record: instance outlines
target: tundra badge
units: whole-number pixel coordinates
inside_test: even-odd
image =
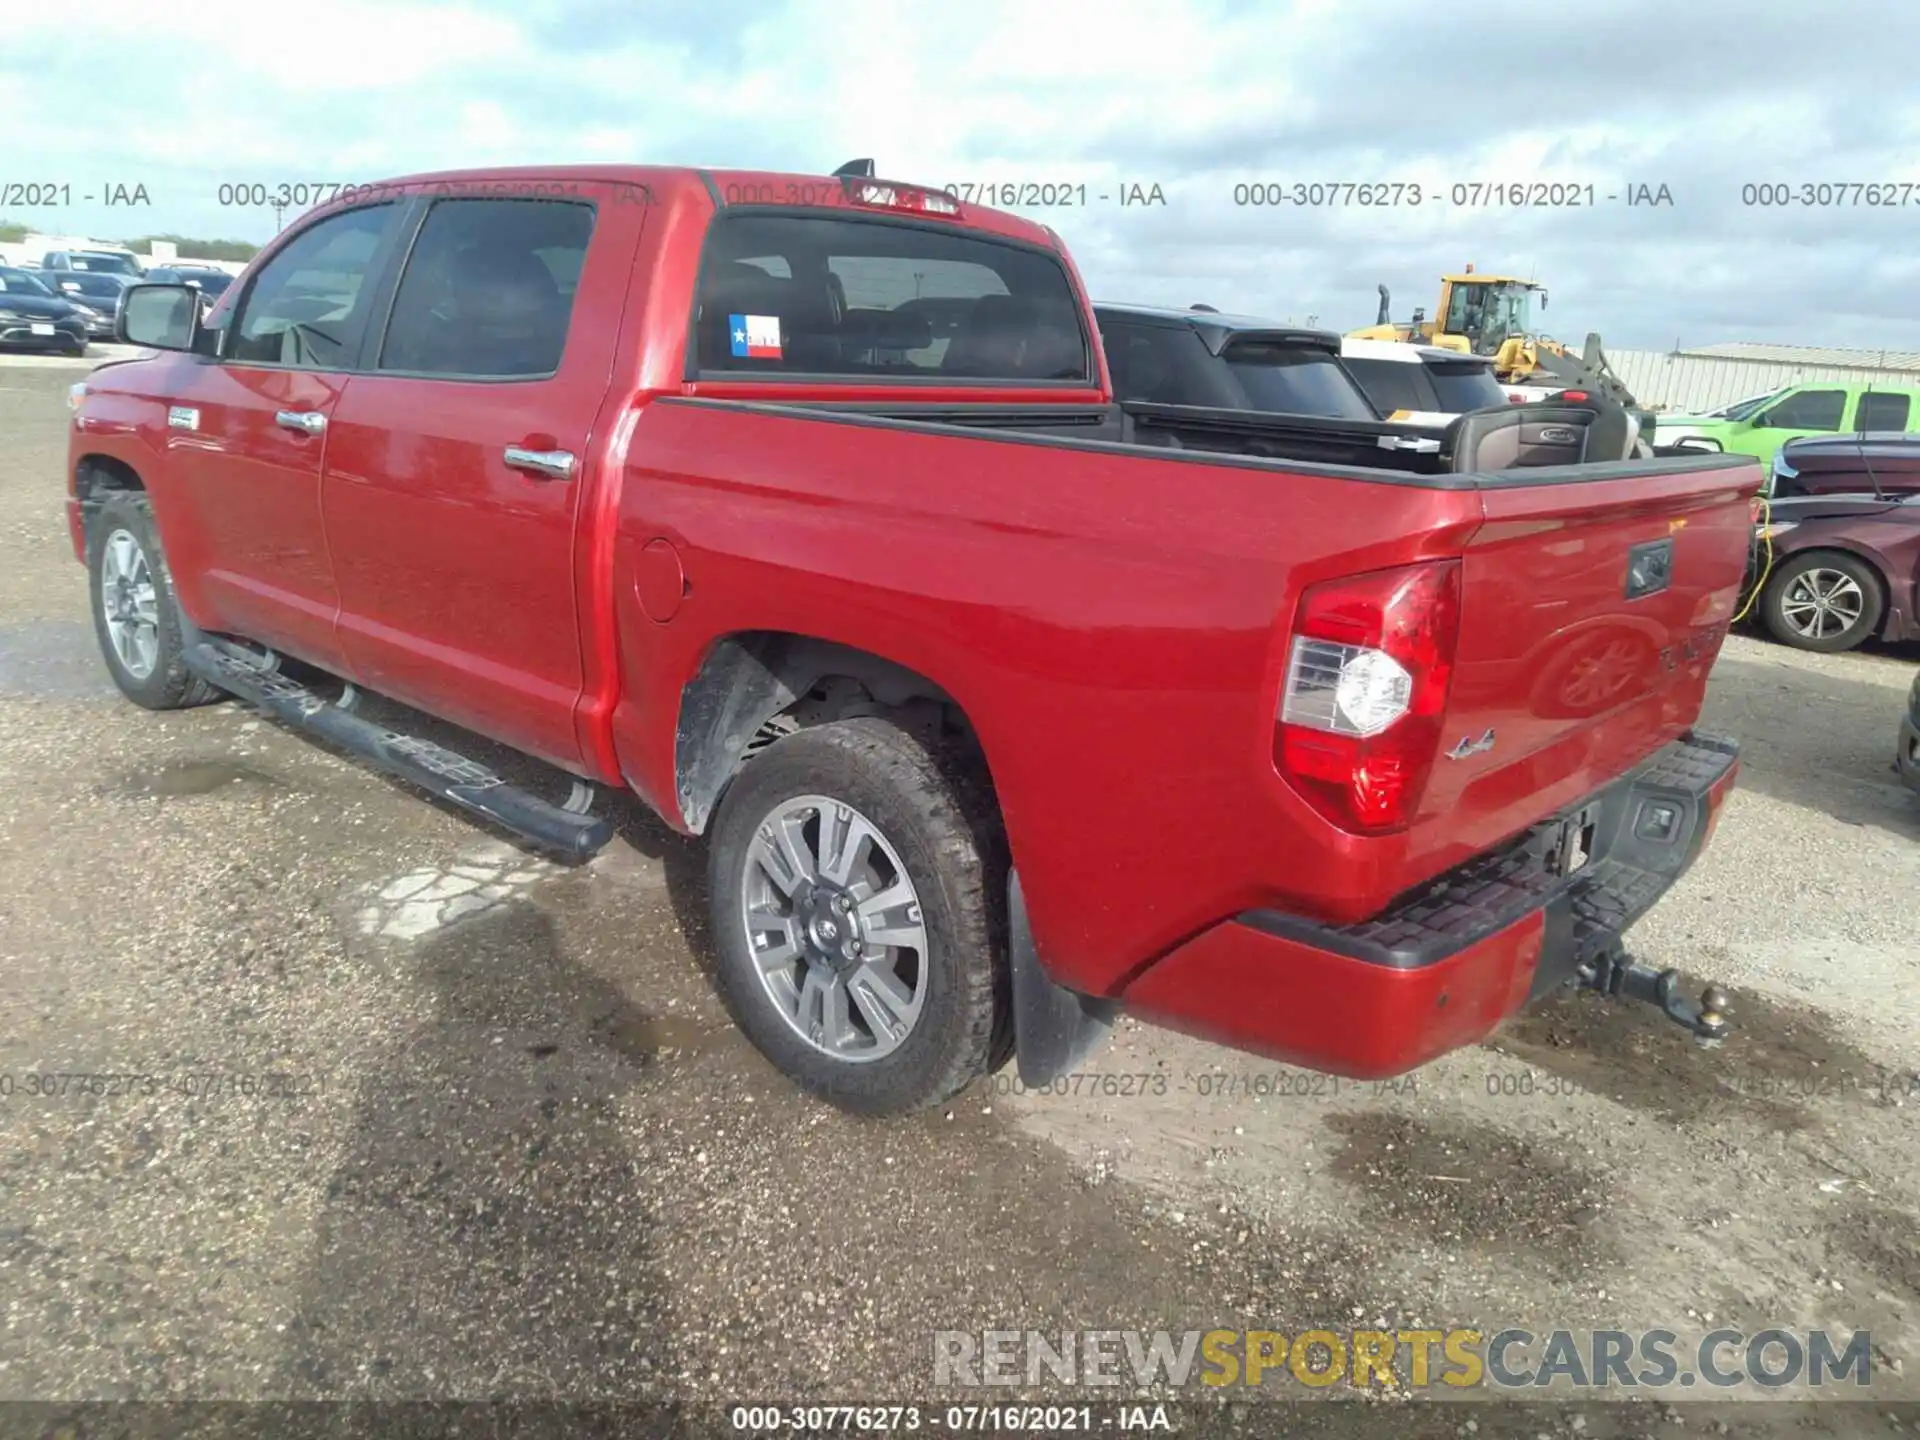
[[[1491,750],[1495,743],[1495,730],[1490,728],[1477,738],[1470,736],[1463,737],[1447,754],[1448,758],[1458,760]]]

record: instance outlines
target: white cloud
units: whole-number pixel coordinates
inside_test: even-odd
[[[1902,209],[1754,207],[1740,203],[1743,182],[1920,181],[1920,104],[1906,67],[1920,37],[1920,10],[1840,0],[1818,25],[1738,0],[1615,0],[1602,15],[1583,11],[1570,38],[1549,19],[1489,30],[1423,0],[1227,5],[1214,0],[984,0],[939,7],[870,0],[683,4],[678,0],[312,0],[294,16],[242,0],[201,0],[189,25],[154,24],[150,0],[94,0],[82,13],[19,6],[0,57],[0,178],[71,182],[77,198],[107,181],[144,182],[155,203],[139,213],[87,203],[8,219],[111,236],[166,230],[265,238],[273,212],[218,204],[222,183],[356,180],[472,165],[625,160],[819,172],[856,155],[875,155],[882,172],[939,183],[1008,179],[1082,183],[1109,196],[1123,180],[1162,186],[1167,208],[1122,209],[1111,201],[1032,212],[1063,233],[1096,291],[1113,298],[1193,300],[1344,325],[1371,321],[1376,281],[1392,285],[1400,312],[1431,297],[1438,272],[1463,263],[1538,271],[1570,333],[1600,328],[1616,346],[1744,337],[1907,346],[1920,319],[1920,281],[1908,261],[1920,200]],[[1236,207],[1233,184],[1249,181],[1531,181],[1671,185],[1672,209]]]

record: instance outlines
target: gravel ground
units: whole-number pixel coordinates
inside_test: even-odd
[[[1744,778],[1707,857],[1632,937],[1636,950],[1734,989],[1738,1035],[1708,1052],[1646,1010],[1576,996],[1394,1086],[1334,1085],[1131,1022],[1086,1074],[1162,1076],[1139,1095],[1024,1095],[998,1076],[943,1114],[900,1124],[862,1124],[801,1100],[731,1031],[707,981],[699,850],[631,811],[612,850],[579,871],[539,863],[382,777],[229,705],[155,717],[120,701],[99,667],[59,504],[69,363],[0,365],[0,860],[0,1184],[6,1325],[0,1367],[0,1404],[0,1427],[99,1400],[884,1401],[933,1396],[932,1337],[937,1330],[1363,1326],[1870,1329],[1876,1349],[1872,1404],[1654,1404],[1307,1405],[1176,1408],[1181,1434],[1439,1434],[1920,1433],[1920,1010],[1920,809],[1887,769],[1914,651],[1810,658],[1746,637],[1728,642],[1704,722],[1746,742]],[[52,1072],[154,1075],[151,1092],[29,1095],[27,1076]],[[1037,1387],[1035,1397],[1082,1402],[1107,1396]]]

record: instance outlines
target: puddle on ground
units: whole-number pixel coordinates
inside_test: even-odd
[[[595,1018],[590,1024],[591,1032],[630,1058],[645,1061],[659,1058],[664,1054],[684,1059],[735,1043],[740,1036],[731,1023],[713,1023],[682,1015],[652,1015],[624,1007]]]
[[[1485,1041],[1489,1047],[1662,1120],[1681,1125],[1737,1111],[1771,1131],[1795,1132],[1813,1124],[1812,1104],[1819,1102],[1886,1104],[1896,1097],[1920,1103],[1920,1086],[1908,1075],[1879,1064],[1841,1035],[1834,1023],[1819,1012],[1751,991],[1735,990],[1729,1014],[1735,1029],[1716,1049],[1701,1046],[1647,1005],[1578,992],[1523,1014]],[[1698,982],[1684,980],[1683,993],[1698,994]]]
[[[0,628],[0,698],[103,698],[118,694],[100,659],[91,623],[77,620],[42,620]]]
[[[1602,1241],[1592,1228],[1606,1213],[1607,1180],[1495,1127],[1376,1111],[1329,1114],[1323,1122],[1347,1142],[1331,1166],[1332,1173],[1366,1192],[1370,1225],[1384,1217],[1389,1231],[1420,1234],[1439,1242],[1483,1245],[1500,1250],[1530,1249],[1554,1269],[1585,1267]]]
[[[118,787],[122,793],[130,795],[173,798],[214,794],[239,785],[255,785],[282,789],[285,783],[277,777],[245,765],[230,761],[192,760],[164,763],[147,772],[130,777]]]

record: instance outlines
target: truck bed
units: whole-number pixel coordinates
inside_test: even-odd
[[[1118,957],[1153,955],[1225,915],[1266,907],[1334,923],[1358,923],[1459,861],[1508,840],[1637,765],[1690,727],[1740,583],[1758,464],[1727,456],[1472,473],[1427,473],[1125,442],[1126,416],[1091,406],[1053,416],[1021,406],[958,424],[935,408],[660,398],[643,411],[632,449],[648,459],[623,482],[626,496],[645,495],[649,525],[681,537],[691,595],[672,627],[620,615],[630,647],[614,735],[626,770],[669,786],[674,758],[657,747],[678,691],[657,678],[692,674],[711,635],[797,630],[873,650],[934,680],[966,713],[982,741],[1047,960],[1065,982],[1109,993]],[[1419,815],[1393,835],[1346,834],[1303,801],[1271,758],[1289,635],[1304,589],[1323,579],[1445,558],[1461,565],[1460,649],[1441,746],[1495,732],[1487,749],[1437,762]],[[1631,547],[1672,545],[1671,584],[1637,603],[1624,598]],[[1214,816],[1190,831],[1138,830],[1139,815]],[[1272,420],[1239,416],[1261,443],[1273,442]],[[616,598],[634,560],[615,558]]]

